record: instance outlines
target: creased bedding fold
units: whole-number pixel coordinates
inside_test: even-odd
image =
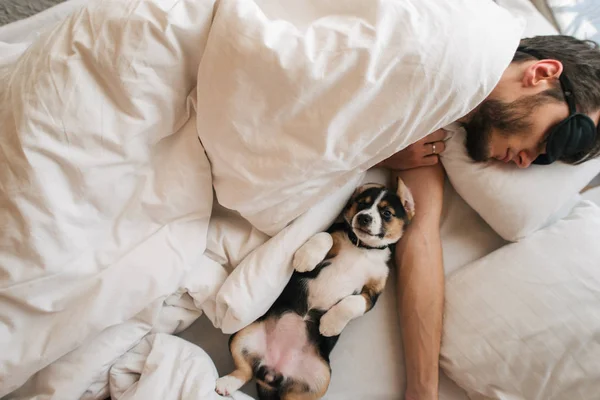
[[[283,288],[291,272],[289,260],[302,241],[331,222],[366,169],[398,150],[469,111],[489,93],[510,60],[520,37],[521,23],[492,3],[464,0],[441,4],[437,1],[351,0],[336,2],[296,0],[285,3],[257,0],[94,0],[33,43],[20,58],[3,70],[0,103],[0,206],[0,342],[4,344],[0,364],[0,393],[14,399],[45,395],[58,398],[102,398],[114,387],[114,395],[124,398],[147,386],[143,382],[131,389],[109,385],[110,368],[153,340],[183,353],[187,344],[164,337],[185,328],[203,312],[224,332],[233,332],[259,315]],[[230,233],[226,218],[213,218],[216,208],[243,217],[253,230],[249,238],[233,243],[214,237]],[[206,379],[213,373],[207,360]]]

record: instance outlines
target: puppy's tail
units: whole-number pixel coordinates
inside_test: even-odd
[[[284,376],[271,367],[261,365],[256,369],[254,373],[256,380],[257,391],[259,400],[280,400],[280,391]]]
[[[258,397],[259,400],[281,400],[281,398],[279,390],[275,388],[272,388],[265,386],[264,387],[262,383],[257,382],[256,386]]]
[[[267,385],[273,388],[278,388],[281,384],[283,380],[283,375],[270,367],[262,365],[258,368],[255,373],[255,377]]]

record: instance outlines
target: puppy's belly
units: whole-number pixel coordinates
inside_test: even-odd
[[[285,377],[304,382],[310,385],[322,380],[325,372],[323,362],[317,354],[314,348],[309,342],[305,322],[300,316],[294,313],[286,313],[278,319],[269,319],[264,322],[264,342],[260,349],[262,354],[262,364],[275,370]]]

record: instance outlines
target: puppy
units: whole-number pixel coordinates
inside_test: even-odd
[[[237,369],[216,381],[216,392],[225,396],[235,392],[251,379],[256,378],[259,400],[310,400],[322,398],[328,389],[331,375],[329,356],[343,330],[349,322],[372,309],[383,290],[389,273],[390,247],[402,237],[405,228],[414,216],[414,203],[411,193],[402,180],[398,179],[398,190],[394,192],[379,184],[367,184],[357,188],[343,210],[340,223],[334,224],[328,231],[316,234],[297,250],[293,258],[294,271],[290,280],[270,309],[256,321],[231,336],[228,344]]]

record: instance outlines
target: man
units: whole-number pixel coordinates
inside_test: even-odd
[[[565,36],[542,36],[523,40],[513,59],[497,85],[484,102],[458,122],[464,126],[467,133],[466,147],[473,161],[484,162],[490,160],[515,163],[518,167],[526,168],[534,162],[544,164],[557,160],[575,164],[600,155],[600,52],[598,45]],[[406,400],[438,399],[438,374],[443,305],[444,275],[439,227],[442,208],[444,173],[438,155],[444,151],[444,130],[438,130],[379,164],[398,173],[413,192],[417,210],[415,220],[398,246],[396,263],[399,267],[399,307],[403,336],[407,376]],[[567,118],[576,112],[584,116]]]

